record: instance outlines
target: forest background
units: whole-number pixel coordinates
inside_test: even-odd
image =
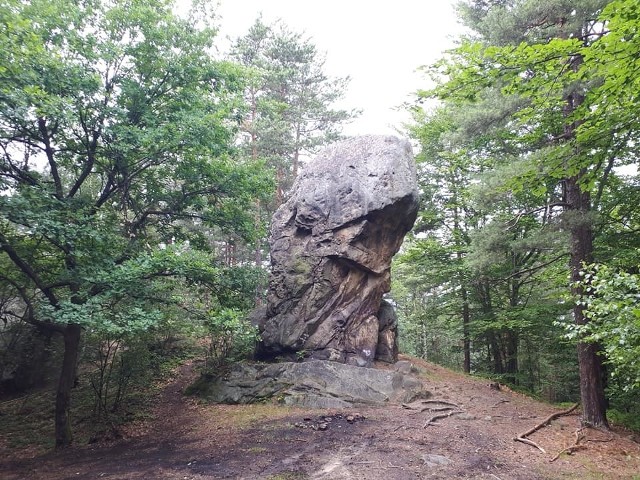
[[[212,372],[249,355],[257,336],[245,315],[264,298],[268,262],[267,229],[270,216],[284,198],[304,159],[340,136],[341,128],[359,113],[334,107],[348,87],[348,78],[331,78],[324,73],[324,58],[309,39],[281,23],[268,24],[258,18],[246,34],[234,40],[228,56],[218,55],[214,5],[201,1],[179,16],[165,1],[1,1],[0,6],[0,361],[4,394],[10,399],[55,382],[54,430],[56,446],[70,445],[78,418],[71,406],[84,405],[95,425],[115,431],[142,402],[151,379],[185,356],[203,356]],[[640,106],[638,38],[640,0],[461,1],[458,12],[468,31],[440,62],[425,68],[425,87],[404,107],[413,120],[397,128],[415,142],[423,203],[417,224],[394,264],[391,298],[398,310],[403,351],[473,374],[489,376],[552,402],[581,400],[584,423],[605,428],[610,420],[638,428],[640,317],[638,275],[638,180],[635,167]]]

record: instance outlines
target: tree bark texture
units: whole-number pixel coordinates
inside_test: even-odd
[[[72,441],[72,435],[70,419],[71,393],[75,381],[81,334],[81,329],[80,325],[70,324],[65,327],[63,334],[64,344],[64,352],[61,372],[56,394],[55,413],[55,438],[56,448],[61,448],[69,446]]]
[[[591,222],[587,215],[590,210],[590,192],[583,192],[579,184],[579,177],[572,177],[566,181],[566,190],[567,200],[573,215],[569,218],[570,226],[571,248],[570,264],[572,287],[572,292],[576,298],[583,294],[583,288],[578,284],[582,279],[581,272],[585,263],[591,263],[593,259],[593,234]],[[580,381],[580,391],[582,403],[583,415],[582,420],[584,424],[596,427],[608,427],[606,416],[606,401],[604,391],[603,373],[598,344],[592,343],[578,342],[578,354]],[[581,304],[576,303],[573,308],[574,321],[578,325],[583,325],[588,322]]]
[[[570,276],[572,284],[571,288],[574,298],[579,298],[585,292],[579,283],[582,279],[580,274],[585,265],[593,262],[593,233],[592,221],[589,217],[591,210],[591,198],[589,190],[583,191],[581,181],[587,176],[587,171],[583,167],[578,174],[565,179],[564,183],[567,208],[570,237]],[[598,353],[600,349],[597,344],[578,342],[578,356],[580,380],[580,390],[583,413],[582,422],[587,425],[608,428],[602,366]],[[585,97],[581,89],[577,88],[573,91],[568,92],[565,98],[564,115],[567,121],[564,127],[564,135],[567,140],[574,140],[580,121],[569,121],[577,109],[584,103]],[[584,313],[584,307],[576,302],[573,308],[574,322],[578,325],[583,325],[589,322]],[[569,66],[574,72],[578,70],[584,61],[582,55],[575,55],[569,61]],[[576,148],[574,155],[579,157],[580,151]]]
[[[463,303],[462,308],[463,330],[463,350],[464,354],[463,367],[463,371],[467,374],[471,372],[471,363],[470,344],[471,346],[470,337],[470,314],[468,298],[466,287],[463,286],[462,291],[462,299]]]

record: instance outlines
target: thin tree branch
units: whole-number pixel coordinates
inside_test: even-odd
[[[541,269],[554,263],[564,257],[570,255],[567,253],[563,253],[559,255],[548,261],[538,265],[522,270],[521,270],[501,279],[502,281],[506,281],[516,277],[522,276],[524,274],[533,273]]]
[[[59,301],[51,289],[44,284],[42,280],[29,264],[20,256],[7,240],[4,234],[0,233],[0,249],[6,252],[13,263],[18,267],[20,271],[26,275],[47,298],[52,306],[56,307],[59,305]]]
[[[56,192],[56,196],[59,200],[63,198],[63,191],[61,179],[58,171],[57,164],[54,157],[54,152],[51,143],[51,139],[45,118],[41,117],[38,120],[39,131],[42,137],[42,140],[45,146],[45,153],[50,167],[52,178],[53,178]]]

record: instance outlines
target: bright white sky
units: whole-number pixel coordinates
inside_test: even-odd
[[[235,38],[245,34],[261,11],[266,24],[281,19],[292,31],[302,33],[322,52],[326,53],[325,73],[333,77],[350,77],[351,81],[342,108],[355,108],[364,111],[360,117],[345,128],[344,133],[348,135],[375,134],[394,134],[401,123],[409,119],[406,114],[394,109],[410,98],[411,92],[427,86],[426,80],[416,70],[419,66],[432,63],[439,58],[444,50],[453,46],[453,39],[461,29],[457,22],[452,4],[456,0],[313,0],[221,0],[218,10],[221,36]]]

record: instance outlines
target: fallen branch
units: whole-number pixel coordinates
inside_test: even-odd
[[[430,418],[423,426],[423,428],[425,428],[431,425],[438,425],[435,423],[433,423],[437,420],[447,418],[453,415],[463,413],[462,411],[450,411],[449,413],[436,415]]]
[[[541,452],[546,453],[546,451],[541,447],[534,442],[526,438],[530,435],[546,426],[553,420],[562,416],[567,415],[573,412],[580,404],[575,404],[570,408],[566,410],[561,412],[557,412],[549,416],[544,420],[527,431],[521,434],[514,438],[514,441],[518,441],[534,447],[540,450]]]
[[[521,442],[534,447],[541,451],[541,452],[546,454],[546,452],[544,449],[534,442],[526,438],[522,437],[517,437],[513,440]]]
[[[588,439],[584,440],[587,442],[602,443],[607,443],[613,441],[615,438],[615,436],[610,437],[612,438],[604,439]]]

